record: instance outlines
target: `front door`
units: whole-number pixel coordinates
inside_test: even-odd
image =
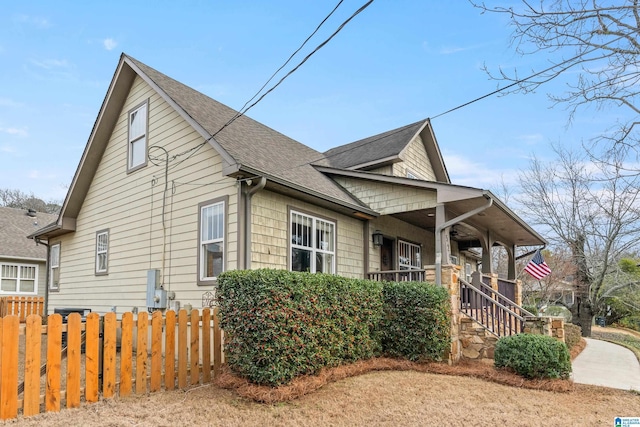
[[[380,270],[383,271],[393,270],[394,268],[393,248],[394,244],[394,239],[383,238],[383,244],[380,248],[380,257],[381,255],[380,264]]]

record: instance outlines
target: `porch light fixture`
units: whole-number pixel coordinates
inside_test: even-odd
[[[383,234],[378,230],[377,230],[372,234],[373,244],[374,246],[379,247],[383,245]]]

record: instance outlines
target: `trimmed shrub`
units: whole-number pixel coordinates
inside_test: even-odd
[[[500,338],[496,344],[494,358],[495,366],[499,368],[505,367],[512,369],[518,374],[526,378],[568,378],[571,371],[570,353],[565,343],[559,341],[549,336],[528,334],[519,334],[511,336]]]
[[[441,360],[443,355],[450,345],[450,315],[451,309],[448,291],[444,288],[423,282],[386,282],[383,289],[384,314],[380,329],[382,347],[385,354],[389,356],[406,358],[413,361],[434,360]]]
[[[616,323],[622,327],[635,330],[640,332],[640,316],[628,316],[626,317],[621,319]]]
[[[581,341],[581,326],[572,324],[565,323],[564,327],[565,337],[565,342],[567,346],[570,350]]]
[[[382,284],[378,282],[349,279],[334,275],[302,273],[264,269],[245,271],[231,271],[221,274],[218,280],[218,289],[220,297],[220,321],[225,333],[225,356],[228,363],[235,372],[255,383],[272,386],[284,384],[300,375],[317,373],[322,367],[339,365],[344,362],[369,358],[380,353],[380,342],[377,336],[382,312]]]
[[[538,308],[536,305],[524,305],[523,308],[534,315],[536,315],[536,317],[539,313]]]

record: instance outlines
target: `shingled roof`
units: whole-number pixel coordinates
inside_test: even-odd
[[[410,141],[427,125],[428,120],[423,120],[392,130],[328,150],[324,154],[332,167],[347,169],[374,162],[385,159],[397,158]]]
[[[323,154],[276,131],[246,116],[242,116],[215,136],[215,141],[242,167],[261,172],[312,191],[351,205],[365,207],[327,176],[317,171],[311,164],[317,163],[327,165]],[[204,128],[209,134],[213,134],[223,127],[237,112],[221,103],[181,83],[130,57],[125,57],[150,79],[196,122]]]
[[[21,258],[46,260],[46,247],[42,245],[38,245],[32,240],[26,237],[44,226],[56,221],[57,215],[53,215],[44,213],[35,213],[35,216],[29,216],[27,210],[4,207],[0,207],[0,257],[5,258]]]

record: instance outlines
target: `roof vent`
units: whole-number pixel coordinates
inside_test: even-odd
[[[31,217],[36,217],[36,210],[34,209],[29,208],[27,211],[27,215]]]

